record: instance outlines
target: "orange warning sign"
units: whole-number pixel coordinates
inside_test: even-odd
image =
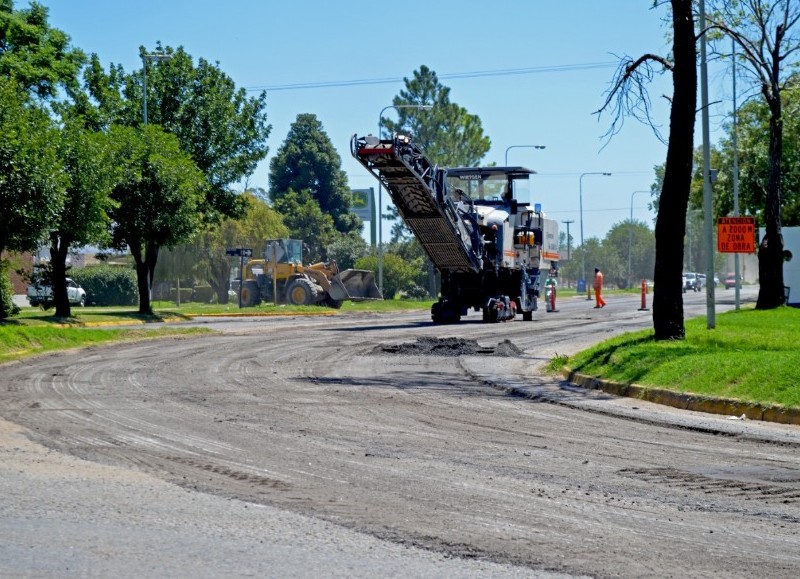
[[[717,239],[718,251],[721,253],[755,253],[755,217],[720,217],[717,222]]]

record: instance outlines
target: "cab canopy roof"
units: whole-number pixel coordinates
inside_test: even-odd
[[[447,176],[463,178],[468,177],[474,179],[485,179],[493,177],[496,178],[501,175],[513,178],[527,178],[529,175],[536,174],[536,171],[520,166],[495,166],[491,167],[466,167],[446,168]]]

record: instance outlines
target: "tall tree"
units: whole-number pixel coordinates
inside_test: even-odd
[[[267,123],[266,93],[248,99],[243,88],[237,89],[234,82],[219,67],[202,58],[194,65],[192,57],[181,48],[175,49],[158,45],[152,53],[140,47],[144,67],[127,75],[120,65],[110,65],[108,72],[103,69],[97,57],[93,55],[85,73],[86,97],[76,98],[83,110],[78,111],[98,128],[119,124],[136,127],[143,124],[143,103],[146,96],[148,123],[161,125],[165,131],[176,135],[181,147],[204,173],[207,181],[204,215],[207,220],[240,214],[245,205],[231,187],[253,173],[257,165],[269,153],[266,142],[272,127]],[[146,74],[147,95],[143,94]],[[153,54],[160,56],[154,63]]]
[[[110,134],[115,146],[116,162],[122,169],[122,174],[114,188],[112,195],[115,205],[110,214],[112,225],[112,247],[120,249],[128,247],[135,261],[139,296],[139,313],[152,314],[150,295],[159,248],[172,247],[188,239],[197,229],[202,219],[201,213],[207,182],[190,157],[181,151],[176,137],[164,132],[157,126],[149,126],[140,131],[126,127],[113,127]]]
[[[33,249],[43,238],[48,226],[60,208],[66,180],[58,165],[55,147],[57,135],[48,116],[38,109],[57,95],[60,87],[75,86],[77,72],[85,57],[82,52],[71,47],[65,33],[48,25],[48,10],[38,2],[32,2],[28,9],[14,10],[13,0],[0,0],[0,251]],[[7,263],[0,261],[0,319],[14,313],[11,295],[5,295],[10,285],[7,278]]]
[[[741,213],[754,215],[763,227],[763,210],[766,200],[766,190],[763,184],[768,182],[770,113],[765,101],[753,99],[740,106],[737,112],[737,140],[739,175],[739,205]],[[781,226],[800,226],[800,114],[785,114],[783,125],[783,147],[781,163]],[[725,127],[727,137],[722,139],[717,150],[712,150],[712,165],[720,170],[714,189],[715,197],[714,206],[718,215],[729,215],[733,207],[732,179],[733,175],[733,150],[732,127],[729,122]],[[796,73],[788,83],[789,88],[783,96],[784,110],[791,111],[800,110],[800,74]]]
[[[71,249],[89,244],[100,244],[108,239],[108,213],[113,205],[110,195],[116,174],[112,152],[106,134],[86,131],[78,121],[74,120],[64,125],[59,142],[59,155],[64,170],[69,180],[65,193],[63,206],[54,219],[48,223],[52,272],[52,288],[56,317],[68,317],[72,314],[67,296],[66,273],[66,260]]]
[[[76,86],[78,72],[85,59],[84,53],[78,49],[71,47],[69,36],[60,30],[50,27],[48,23],[48,9],[40,3],[33,1],[28,9],[14,10],[14,0],[1,0],[0,5],[0,77],[13,79],[22,90],[42,99],[47,100],[56,97],[59,86],[72,87]]]
[[[337,231],[343,233],[360,232],[363,224],[357,216],[351,212],[352,196],[347,181],[346,173],[341,169],[341,159],[321,124],[314,114],[299,114],[291,126],[287,137],[270,162],[269,189],[270,199],[276,203],[291,192],[308,191],[324,213],[330,215]]]
[[[484,135],[480,117],[469,114],[467,110],[450,100],[450,88],[441,84],[435,72],[423,64],[418,71],[414,71],[412,79],[404,78],[405,88],[393,99],[392,104],[396,107],[397,121],[386,118],[381,119],[381,126],[389,133],[409,134],[433,163],[446,167],[465,166],[477,166],[491,147],[491,142],[488,136]],[[418,105],[431,105],[430,110],[413,108]]]
[[[26,100],[13,82],[0,78],[0,250],[22,251],[34,249],[45,237],[48,229],[63,205],[63,196],[67,181],[58,159],[57,151],[58,133],[49,116],[43,109],[26,105]]]
[[[280,215],[262,199],[247,191],[242,196],[247,203],[245,214],[238,218],[225,218],[220,223],[209,226],[198,237],[195,242],[198,249],[198,273],[207,279],[217,297],[218,303],[227,303],[230,286],[231,260],[224,254],[227,247],[244,247],[253,249],[255,257],[265,258],[265,240],[285,237],[290,234]]]
[[[682,294],[682,260],[685,231],[685,222],[692,176],[693,142],[697,100],[697,53],[692,0],[671,0],[672,15],[672,60],[653,54],[646,54],[636,59],[623,60],[601,111],[611,108],[616,112],[615,120],[643,111],[648,119],[650,108],[645,84],[654,76],[654,65],[672,73],[673,89],[667,157],[655,228],[656,250],[654,273],[655,288],[653,302],[654,335],[657,340],[685,339],[685,331]],[[612,125],[611,134],[618,129],[618,125]]]
[[[290,189],[274,201],[273,207],[282,215],[291,237],[303,240],[307,248],[307,253],[304,257],[304,261],[313,262],[328,259],[327,248],[338,237],[333,218],[327,213],[323,212],[310,190],[303,190],[299,192]]]
[[[759,246],[759,277],[760,287],[756,309],[771,309],[784,304],[783,267],[783,240],[781,235],[783,130],[784,125],[783,96],[791,76],[791,63],[797,64],[797,55],[800,51],[800,4],[795,0],[717,0],[708,2],[712,12],[709,20],[712,25],[723,32],[741,48],[741,57],[769,109],[769,144],[766,183],[762,185],[765,191],[764,216],[765,234]]]

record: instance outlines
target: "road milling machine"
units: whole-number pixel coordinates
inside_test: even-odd
[[[242,274],[241,287],[241,302],[243,306],[256,306],[263,300],[294,305],[318,305],[339,309],[344,301],[383,300],[372,271],[351,269],[340,271],[334,260],[303,266],[303,241],[291,239],[276,239],[267,241],[263,259],[252,259],[245,263]]]
[[[484,323],[512,320],[520,313],[524,321],[531,321],[538,306],[541,279],[540,266],[546,273],[558,260],[558,223],[544,216],[539,204],[532,205],[522,199],[531,192],[529,178],[535,171],[521,167],[440,168],[431,164],[421,149],[405,136],[395,135],[390,139],[354,135],[351,141],[351,153],[388,191],[402,219],[417,239],[441,276],[440,298],[432,305],[431,316],[434,323],[456,323],[472,309],[482,313]]]

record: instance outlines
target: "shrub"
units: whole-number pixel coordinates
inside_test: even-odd
[[[131,269],[124,267],[100,266],[81,269],[74,269],[70,272],[72,279],[81,285],[87,291],[87,303],[94,305],[108,306],[129,305],[136,305],[139,299],[135,272]]]
[[[187,303],[192,301],[192,295],[193,291],[192,288],[184,287],[180,287],[180,303]],[[178,290],[174,287],[170,289],[170,301],[177,302]]]
[[[0,319],[5,319],[18,313],[19,309],[13,302],[13,290],[9,275],[10,265],[8,261],[4,259],[0,259]]]
[[[196,302],[203,303],[212,303],[215,293],[210,285],[199,285],[194,287],[194,291],[192,296],[192,300]]]

